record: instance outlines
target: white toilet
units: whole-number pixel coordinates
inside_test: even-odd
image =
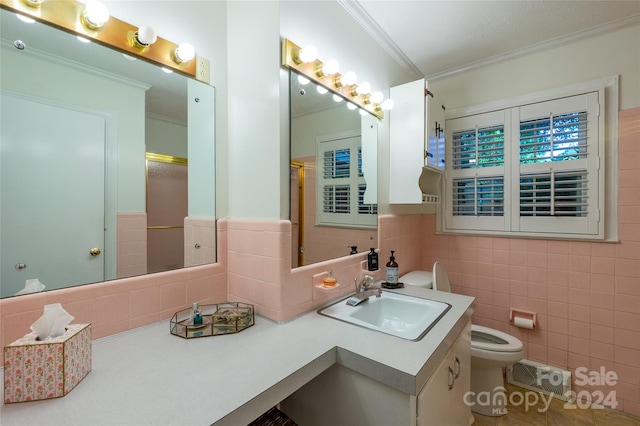
[[[507,399],[502,369],[521,360],[524,356],[523,344],[520,340],[513,336],[494,329],[472,324],[471,329],[471,397],[467,400],[474,405],[470,408],[477,413],[489,416],[500,416],[505,414],[506,403]],[[432,273],[427,271],[413,271],[400,277],[399,281],[407,285],[417,286],[442,291],[451,292],[449,281],[445,270],[441,263],[436,261]]]

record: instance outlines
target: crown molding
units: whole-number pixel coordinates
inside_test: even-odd
[[[376,22],[371,17],[356,0],[336,0],[382,47],[400,66],[407,71],[422,78],[423,74],[418,68]]]
[[[555,47],[582,39],[602,34],[638,24],[640,20],[640,14],[635,14],[624,18],[553,39],[520,49],[498,55],[458,67],[425,76],[419,69],[407,56],[402,50],[371,17],[364,9],[357,0],[336,0],[385,50],[403,69],[418,76],[423,77],[429,81],[433,81],[516,58],[543,50]]]
[[[636,25],[640,23],[640,14],[634,14],[634,15],[600,25],[533,45],[495,56],[465,65],[465,66],[453,68],[449,70],[425,76],[428,81],[433,81],[476,69],[487,66],[503,62],[540,51],[563,45],[572,42],[628,27]]]

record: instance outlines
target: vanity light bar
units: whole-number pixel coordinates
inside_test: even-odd
[[[342,76],[338,74],[325,75],[321,72],[317,72],[324,64],[321,60],[317,59],[310,62],[301,62],[299,58],[299,53],[302,49],[294,43],[287,39],[282,39],[282,56],[281,61],[282,65],[292,69],[337,95],[354,104],[371,114],[380,119],[384,119],[384,113],[380,104],[371,102],[369,93],[361,95],[357,93],[357,85],[343,85],[339,83]]]
[[[45,24],[90,40],[123,53],[172,70],[179,73],[206,83],[210,83],[209,66],[209,60],[197,56],[192,60],[178,63],[173,56],[178,45],[159,36],[153,46],[147,49],[142,49],[130,42],[131,35],[137,32],[138,28],[111,16],[101,27],[92,29],[83,24],[82,17],[85,10],[85,4],[74,0],[45,0],[40,3],[26,0],[0,0],[0,8],[19,14],[25,15]]]

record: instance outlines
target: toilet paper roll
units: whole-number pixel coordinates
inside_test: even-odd
[[[519,327],[527,329],[533,329],[534,327],[534,323],[533,319],[524,318],[520,317],[515,317],[514,320],[514,326]]]

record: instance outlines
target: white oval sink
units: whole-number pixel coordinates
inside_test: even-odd
[[[318,311],[319,314],[359,326],[367,328],[410,340],[420,340],[452,306],[446,303],[383,291],[381,297],[372,297],[356,306],[349,306],[346,302],[349,298],[341,300]]]

